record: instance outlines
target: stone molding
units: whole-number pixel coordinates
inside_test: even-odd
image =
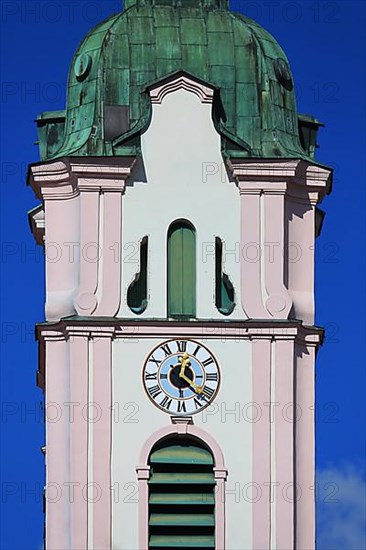
[[[54,340],[68,340],[72,338],[107,338],[116,339],[127,338],[131,339],[148,338],[174,338],[178,336],[185,338],[200,338],[204,340],[220,339],[255,340],[268,339],[273,340],[293,340],[300,343],[317,347],[323,342],[323,328],[312,326],[306,326],[296,321],[279,322],[253,321],[247,321],[227,323],[214,322],[210,323],[199,322],[195,323],[166,322],[154,322],[153,320],[135,323],[117,319],[101,320],[90,318],[90,320],[64,319],[55,324],[47,323],[36,325],[36,335],[39,342]]]
[[[273,194],[288,195],[300,201],[310,199],[314,205],[322,201],[325,195],[330,193],[332,178],[332,170],[318,165],[313,165],[306,161],[301,159],[228,159],[228,167],[237,183],[241,195],[248,194],[257,194],[266,193]]]
[[[140,550],[148,550],[148,519],[149,515],[148,504],[148,481],[150,472],[147,465],[151,451],[155,444],[167,437],[174,435],[190,435],[205,443],[213,455],[215,467],[213,469],[217,488],[216,492],[215,513],[215,530],[216,548],[219,550],[225,550],[225,483],[228,475],[223,454],[221,449],[215,438],[208,432],[191,424],[186,422],[186,423],[175,424],[161,428],[150,436],[144,444],[141,450],[139,460],[139,464],[136,468],[137,475],[139,483],[139,546]]]
[[[45,230],[45,214],[43,205],[39,205],[39,206],[31,210],[28,214],[28,219],[30,224],[31,230],[37,244],[43,246],[44,246]]]
[[[151,102],[153,105],[157,104],[157,105],[161,104],[167,95],[178,90],[185,90],[195,94],[203,104],[209,104],[213,103],[214,92],[214,88],[200,82],[185,75],[181,75],[177,77],[176,76],[162,84],[158,84],[149,88]]]
[[[66,157],[57,161],[31,165],[29,169],[28,181],[38,198],[44,200],[70,199],[79,195],[80,191],[121,192],[125,191],[125,181],[130,175],[135,162],[135,157],[128,157],[89,159],[90,163],[80,159]]]

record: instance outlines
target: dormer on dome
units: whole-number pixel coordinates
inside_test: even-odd
[[[44,113],[37,119],[41,159],[46,160],[70,156],[123,156],[140,153],[140,136],[147,129],[151,116],[151,104],[148,91],[150,85],[181,71],[210,84],[216,89],[212,115],[216,130],[221,134],[223,157],[306,158],[313,157],[317,126],[312,136],[313,147],[307,147],[299,136],[299,129],[302,136],[303,119],[298,115],[292,76],[286,56],[274,38],[253,20],[229,11],[227,0],[127,0],[124,11],[106,20],[87,35],[74,56],[69,73],[66,110],[53,113]]]

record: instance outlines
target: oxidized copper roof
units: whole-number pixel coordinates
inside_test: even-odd
[[[127,0],[127,9],[103,22],[87,35],[73,58],[69,75],[66,112],[44,113],[38,120],[42,160],[69,155],[76,156],[106,156],[134,154],[139,151],[140,133],[148,126],[151,114],[151,105],[147,89],[149,85],[174,73],[182,71],[202,81],[209,83],[217,90],[214,103],[213,120],[222,137],[223,153],[232,157],[308,157],[299,140],[298,120],[292,76],[285,54],[274,38],[253,20],[229,11],[225,0]]]

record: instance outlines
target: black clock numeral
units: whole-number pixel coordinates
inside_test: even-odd
[[[202,364],[206,367],[214,362],[213,358],[212,357],[208,357],[207,359],[202,362]]]
[[[194,398],[194,402],[196,410],[200,409],[202,406],[202,401],[201,403],[198,399]]]
[[[200,344],[199,346],[198,344],[194,352],[193,353],[194,356],[197,356],[198,353],[201,348]]]
[[[145,380],[157,380],[157,373],[155,372],[156,373],[151,373],[145,372]]]
[[[160,379],[167,379],[167,374],[162,373],[161,375],[160,373]]]
[[[161,392],[162,394],[161,390],[157,384],[156,386],[155,386],[148,388],[148,391],[152,398],[155,399]]]
[[[162,345],[161,348],[164,352],[166,357],[167,356],[168,356],[172,354],[171,350],[168,344],[164,344],[166,345]]]
[[[203,394],[206,398],[211,399],[214,394],[215,391],[211,388],[205,385],[202,391]]]
[[[160,406],[169,410],[172,403],[172,399],[169,399],[166,395],[160,404]]]
[[[177,412],[180,413],[184,412],[185,414],[186,412],[186,404],[183,400],[183,402],[178,402]]]
[[[161,361],[162,360],[158,360],[156,359],[152,356],[150,357],[148,362],[152,362],[156,364],[159,368]]]
[[[187,348],[187,341],[178,341],[176,342],[177,346],[177,351],[181,353],[185,353]]]
[[[179,389],[179,398],[183,398],[184,396],[184,392],[180,387]]]
[[[218,380],[218,374],[216,373],[207,373],[206,376],[207,381],[213,381],[217,382]]]

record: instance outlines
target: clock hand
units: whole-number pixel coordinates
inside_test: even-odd
[[[202,387],[201,387],[196,384],[184,374],[179,376],[181,378],[187,382],[194,390],[197,394],[203,393],[202,392]]]
[[[182,365],[179,377],[186,381],[194,390],[197,394],[201,394],[202,392],[203,387],[199,386],[196,384],[189,378],[185,375],[185,371],[186,367],[190,365],[190,361],[189,356],[186,352],[179,360],[180,361]]]
[[[180,376],[182,379],[185,373],[185,370],[189,363],[190,363],[189,356],[186,352],[179,360],[181,364],[181,368],[179,376]]]

